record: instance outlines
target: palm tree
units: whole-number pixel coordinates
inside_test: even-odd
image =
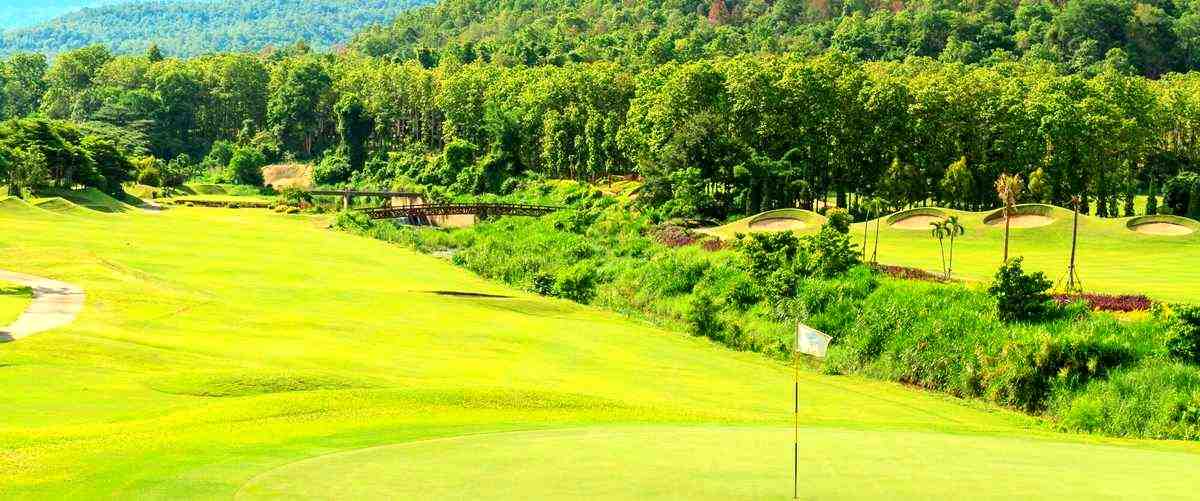
[[[998,197],[1003,205],[1005,221],[1004,248],[1004,262],[1008,263],[1009,252],[1010,220],[1017,202],[1019,196],[1023,188],[1023,183],[1019,175],[1014,175],[1002,174],[995,183],[995,187]]]
[[[1073,221],[1072,244],[1068,271],[1067,286],[1067,292],[1076,292],[1082,289],[1082,285],[1078,277],[1076,265],[1077,244],[1079,212],[1082,201],[1082,197],[1076,195],[1071,198],[1072,207],[1074,212]]]
[[[947,268],[946,255],[944,241],[949,234],[949,230],[947,226],[947,222],[945,219],[936,221],[930,223],[932,236],[938,239],[941,253],[943,275],[947,275]]]
[[[880,234],[880,226],[882,222],[881,214],[885,207],[886,206],[884,200],[878,197],[874,197],[869,200],[868,205],[869,209],[874,213],[875,219],[875,230],[876,228],[874,247],[872,255],[872,264],[878,264],[877,258],[878,252],[878,246]]]
[[[965,228],[960,222],[957,216],[949,216],[944,223],[949,239],[949,256],[948,265],[946,271],[946,280],[951,279],[952,275],[954,252],[954,244],[957,237],[965,234]]]

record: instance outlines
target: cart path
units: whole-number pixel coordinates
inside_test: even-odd
[[[16,321],[6,327],[0,328],[0,343],[12,341],[70,324],[84,307],[85,294],[83,289],[72,284],[35,276],[0,270],[0,279],[29,287],[33,290],[33,300],[29,306]]]

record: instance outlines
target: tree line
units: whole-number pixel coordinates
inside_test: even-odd
[[[564,0],[443,0],[432,6],[405,12],[390,26],[367,29],[355,39],[354,47],[369,55],[421,60],[427,67],[446,56],[469,62],[480,59],[505,65],[560,65],[572,62],[616,61],[626,65],[647,66],[750,53],[794,53],[812,57],[833,48],[866,60],[900,61],[908,57],[929,57],[944,61],[991,65],[1016,60],[1052,64],[1062,71],[1093,74],[1106,65],[1151,77],[1200,68],[1200,2],[1189,0],[1069,0],[982,0],[969,2],[949,0],[884,1],[880,0],[652,0],[639,2]]]
[[[101,125],[124,131],[131,158],[154,157],[157,170],[187,171],[160,178],[222,173],[235,153],[264,162],[295,160],[315,162],[317,180],[323,184],[390,185],[400,180],[467,194],[511,190],[511,179],[525,175],[592,180],[614,175],[638,175],[645,180],[642,199],[670,215],[699,215],[717,218],[780,207],[813,206],[833,196],[840,206],[860,211],[863,200],[879,196],[893,208],[931,203],[965,209],[993,207],[992,183],[1001,173],[1018,174],[1029,181],[1027,200],[1067,205],[1072,196],[1084,196],[1084,210],[1102,216],[1127,215],[1136,193],[1168,194],[1163,204],[1182,215],[1193,205],[1188,175],[1200,164],[1200,74],[1170,74],[1154,80],[1106,67],[1093,76],[1059,71],[1056,66],[1014,62],[984,66],[918,58],[868,63],[840,50],[814,57],[789,54],[722,57],[639,68],[608,62],[528,67],[446,60],[429,69],[418,61],[369,57],[358,53],[321,54],[299,45],[264,54],[221,54],[188,59],[164,58],[159,51],[117,57],[99,45],[63,53],[51,65],[40,55],[16,54],[3,63],[2,115]]]

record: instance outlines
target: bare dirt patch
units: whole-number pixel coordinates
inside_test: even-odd
[[[1192,234],[1194,230],[1185,226],[1177,224],[1164,222],[1156,222],[1138,225],[1132,228],[1135,232],[1144,234],[1162,236],[1180,236]]]
[[[944,217],[927,215],[914,215],[903,219],[892,224],[891,227],[904,230],[929,230],[931,223],[939,222],[945,219]]]
[[[263,172],[264,184],[278,189],[289,188],[294,188],[307,189],[312,187],[312,170],[311,166],[303,164],[279,164],[267,166],[263,168]]]
[[[1011,228],[1034,228],[1047,226],[1054,223],[1056,219],[1051,217],[1039,215],[1025,214],[1011,215],[1009,224]],[[1005,217],[998,217],[986,223],[991,226],[1002,227],[1005,225]]]
[[[766,218],[754,222],[749,225],[750,231],[781,231],[805,229],[807,224],[801,220],[790,218]]]

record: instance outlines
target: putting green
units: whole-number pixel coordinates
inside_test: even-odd
[[[326,499],[690,499],[788,499],[792,494],[792,430],[784,428],[678,427],[596,428],[473,435],[364,449],[319,457],[281,467],[254,478],[238,493],[238,500],[315,498]],[[800,432],[802,499],[1194,499],[1196,478],[1180,472],[1200,470],[1200,456],[1194,455],[1028,439],[915,432],[803,428]]]

